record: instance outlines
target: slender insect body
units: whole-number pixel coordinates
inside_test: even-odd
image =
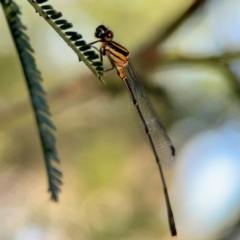
[[[116,42],[112,41],[113,37],[113,32],[105,27],[104,25],[101,25],[96,29],[95,36],[100,39],[94,42],[90,43],[90,45],[94,44],[97,42],[103,42],[100,48],[101,60],[103,56],[107,56],[113,68],[106,70],[107,71],[115,68],[119,76],[125,84],[128,91],[133,104],[135,108],[136,112],[141,124],[140,125],[144,130],[151,148],[154,154],[157,164],[158,165],[163,186],[163,190],[167,208],[169,225],[172,236],[177,235],[173,214],[169,198],[161,164],[171,165],[173,163],[175,154],[175,150],[164,128],[147,98],[143,87],[135,72],[132,67],[130,59],[130,54],[128,50]]]

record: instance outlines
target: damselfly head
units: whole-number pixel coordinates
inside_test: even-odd
[[[104,41],[108,41],[108,42],[112,40],[114,35],[112,31],[107,28],[103,25],[101,25],[97,27],[95,33],[95,37],[98,38],[102,39]]]

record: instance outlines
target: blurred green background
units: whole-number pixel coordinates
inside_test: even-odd
[[[59,203],[55,204],[49,200],[45,168],[39,140],[26,86],[15,49],[2,10],[0,16],[0,146],[0,239],[35,240],[91,239],[102,240],[166,240],[171,239],[168,227],[167,216],[158,169],[153,154],[141,135],[133,116],[127,91],[115,71],[107,72],[104,78],[106,87],[99,81],[58,36],[43,19],[39,17],[28,2],[17,0],[22,12],[22,23],[28,27],[28,34],[34,49],[38,67],[42,72],[54,123],[57,127],[56,137],[64,183]],[[48,2],[74,25],[74,29],[83,35],[88,42],[95,41],[94,34],[97,25],[104,24],[114,31],[114,39],[129,50],[135,67],[144,83],[147,93],[177,150],[176,164],[169,169],[164,169],[178,233],[177,240],[211,240],[223,238],[225,231],[239,219],[240,185],[240,116],[239,112],[240,90],[239,76],[240,24],[240,0],[221,0],[203,1],[183,0],[115,1],[77,0],[62,1],[52,0]],[[240,239],[240,235],[235,233],[234,237],[225,239]],[[104,63],[107,69],[110,63],[105,59]]]

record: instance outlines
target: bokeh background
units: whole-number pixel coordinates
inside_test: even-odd
[[[166,211],[158,169],[153,154],[141,135],[133,116],[128,94],[123,83],[114,71],[106,73],[104,79],[107,85],[103,85],[76,56],[43,19],[39,17],[28,2],[17,0],[22,12],[22,21],[28,28],[28,34],[35,52],[38,67],[42,72],[54,123],[57,127],[56,137],[64,183],[58,204],[51,202],[49,198],[45,168],[39,140],[26,86],[15,49],[2,10],[0,12],[0,193],[0,239],[7,240],[61,240],[65,239],[102,240],[167,240],[172,239],[169,232]],[[177,150],[176,163],[170,168],[164,169],[178,232],[177,240],[195,240],[240,239],[238,227],[240,208],[240,77],[239,62],[240,42],[240,0],[180,0],[176,1],[162,0],[135,1],[103,0],[72,0],[64,1],[52,0],[48,2],[74,25],[74,29],[83,35],[87,42],[95,41],[94,32],[98,25],[104,24],[114,31],[116,41],[130,50],[134,65],[142,79],[148,95],[168,132]],[[106,68],[110,66],[108,61],[104,61]]]

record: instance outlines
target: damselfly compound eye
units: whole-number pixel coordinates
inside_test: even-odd
[[[99,38],[103,38],[105,33],[106,33],[107,29],[104,25],[101,25],[97,27],[95,33],[95,37]]]
[[[107,30],[104,36],[104,40],[107,41],[111,41],[112,40],[114,35],[112,31],[111,30]]]

